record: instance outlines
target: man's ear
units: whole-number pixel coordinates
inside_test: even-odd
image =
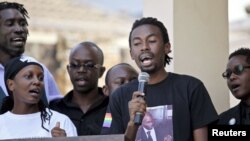
[[[70,69],[68,64],[66,67],[68,73],[69,75],[69,69]]]
[[[169,42],[164,44],[164,48],[165,54],[167,54],[171,53],[171,44]]]
[[[102,90],[104,94],[104,95],[109,96],[109,89],[107,85],[104,85],[102,89]]]
[[[130,48],[130,55],[132,60],[134,60],[133,52],[132,52]]]
[[[99,78],[101,78],[104,73],[106,69],[103,65],[100,69],[99,74]]]

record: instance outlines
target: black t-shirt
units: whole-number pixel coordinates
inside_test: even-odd
[[[151,111],[157,107],[172,107],[171,109],[172,115],[170,114],[173,124],[172,130],[174,141],[193,141],[193,136],[192,132],[196,129],[207,125],[217,120],[218,116],[216,111],[213,105],[210,97],[206,89],[201,81],[193,77],[185,75],[181,75],[173,73],[169,73],[168,77],[164,80],[156,84],[151,85],[147,85],[145,91],[145,98],[148,106]],[[128,103],[131,99],[134,91],[137,91],[138,87],[138,82],[139,81],[135,80],[118,88],[111,96],[109,107],[110,111],[112,115],[112,121],[110,129],[110,134],[124,134],[129,120]],[[158,112],[154,111],[150,114],[159,114],[158,110]],[[155,118],[159,118],[156,115]]]
[[[217,123],[217,124],[222,125],[250,125],[250,106],[248,106],[241,101],[239,104],[223,112],[219,115],[219,119]]]
[[[83,113],[79,106],[73,103],[72,104],[72,100],[73,92],[71,91],[62,99],[50,103],[50,108],[66,115],[71,119],[75,126],[76,126],[78,135],[100,135],[103,122],[107,107],[109,101],[109,97],[104,96],[101,88],[98,89],[100,95],[103,95],[103,97],[96,103],[91,106],[89,110],[85,113]]]

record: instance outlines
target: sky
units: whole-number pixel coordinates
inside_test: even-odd
[[[104,9],[104,10],[113,12],[114,11],[122,11],[122,12],[126,11],[128,14],[136,16],[142,14],[143,4],[143,0],[80,0],[91,5],[96,6],[99,8]]]
[[[250,4],[250,0],[228,0],[228,4],[229,8],[228,6],[229,18],[229,22],[235,21],[247,18],[247,15],[245,11],[245,6],[248,4]]]
[[[129,14],[135,16],[141,16],[142,14],[143,4],[143,0],[79,0],[91,5],[96,6],[99,8],[103,9],[106,11],[112,11],[110,12],[118,11],[122,12],[126,11]],[[247,18],[247,15],[245,11],[245,6],[248,4],[250,4],[250,0],[228,0],[229,23],[230,22],[235,21]]]

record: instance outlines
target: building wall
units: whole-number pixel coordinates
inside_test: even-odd
[[[174,60],[172,69],[167,70],[183,74],[188,74],[196,77],[203,81],[210,95],[218,113],[219,113],[229,108],[229,97],[227,88],[224,80],[221,75],[225,68],[225,63],[226,65],[229,50],[228,27],[228,9],[227,0],[223,0],[219,1],[215,0],[200,0],[194,1],[172,0],[158,0],[157,2],[149,0],[144,0],[144,16],[154,16],[164,22],[170,33],[170,39],[172,43],[173,56]]]
[[[68,63],[68,57],[70,48],[83,41],[91,41],[96,43],[101,48],[104,53],[104,65],[107,69],[116,64],[122,62],[130,62],[128,42],[128,35],[135,17],[132,16],[124,12],[118,12],[112,13],[92,6],[77,0],[61,0],[57,1],[45,0],[36,0],[31,2],[30,0],[6,0],[11,2],[15,1],[24,5],[29,14],[29,27],[30,33],[27,41],[26,54],[31,55],[47,66],[54,76],[59,87],[63,95],[70,90],[72,86],[66,70],[66,66]],[[101,88],[104,84],[105,73],[98,83]],[[125,50],[126,57],[121,57]]]

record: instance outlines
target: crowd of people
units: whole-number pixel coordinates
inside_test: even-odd
[[[230,54],[226,69],[222,75],[227,81],[227,85],[229,89],[236,98],[241,100],[238,105],[218,115],[209,94],[205,86],[201,80],[189,75],[179,74],[167,71],[165,66],[171,63],[172,57],[168,56],[172,49],[167,30],[163,23],[154,17],[145,17],[136,20],[133,24],[128,38],[131,58],[136,64],[140,72],[145,72],[149,74],[149,79],[143,91],[138,90],[139,84],[138,77],[139,73],[137,69],[126,63],[119,63],[108,69],[105,78],[105,85],[100,87],[98,82],[106,70],[104,63],[105,58],[102,50],[96,43],[88,41],[84,41],[71,48],[66,68],[72,84],[73,88],[63,97],[59,90],[53,76],[45,66],[32,57],[24,55],[26,42],[29,31],[27,18],[29,17],[27,11],[22,4],[14,2],[0,2],[0,74],[2,78],[0,85],[0,139],[9,139],[55,137],[65,137],[93,135],[124,134],[124,141],[208,141],[208,127],[211,125],[246,125],[250,124],[250,104],[249,100],[250,90],[249,84],[250,80],[250,49],[246,48],[241,48]],[[141,124],[135,124],[135,118],[137,113],[141,114],[143,118]]]

